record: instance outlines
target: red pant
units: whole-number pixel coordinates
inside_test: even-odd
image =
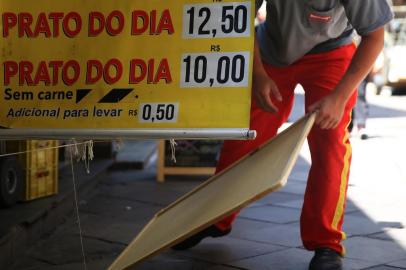
[[[312,164],[310,169],[301,217],[301,236],[304,245],[309,251],[319,247],[329,247],[344,254],[344,248],[340,243],[345,237],[342,227],[351,158],[351,148],[348,136],[347,127],[351,118],[351,110],[357,100],[355,92],[346,105],[343,117],[337,129],[323,130],[317,126],[313,127],[308,137],[312,160]],[[335,88],[347,69],[355,51],[355,45],[351,44],[336,49],[332,51],[316,54],[307,55],[295,63],[287,67],[280,68],[264,64],[267,73],[276,83],[283,97],[283,102],[273,100],[278,109],[278,113],[268,113],[260,109],[252,102],[250,127],[258,132],[257,139],[250,141],[226,141],[222,149],[217,171],[219,172],[241,157],[276,135],[278,129],[287,119],[292,109],[294,94],[294,89],[297,84],[301,84],[305,90],[305,105],[306,109],[316,101],[326,96]],[[230,227],[237,215],[236,213],[215,224],[220,228],[224,229]]]

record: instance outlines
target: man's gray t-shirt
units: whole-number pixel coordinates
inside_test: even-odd
[[[269,64],[277,66],[286,66],[292,64],[306,54],[328,51],[343,45],[352,43],[352,33],[354,28],[360,36],[365,35],[383,26],[393,18],[393,15],[387,0],[265,0],[267,3],[267,16],[266,21],[258,26],[256,31],[258,40],[260,44],[262,59]],[[264,0],[256,0],[256,8],[260,7]]]

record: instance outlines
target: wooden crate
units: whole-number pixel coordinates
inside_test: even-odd
[[[201,153],[196,149],[198,151],[192,151],[188,153],[178,146],[176,148],[176,157],[178,161],[177,163],[170,162],[170,153],[169,155],[170,149],[167,142],[161,139],[158,143],[158,152],[157,175],[157,181],[163,184],[166,175],[214,175],[216,168],[216,158],[211,152],[211,162],[201,162]],[[209,141],[199,140],[201,141],[194,141],[195,143],[198,142],[204,146],[209,147],[215,147],[216,151],[216,156],[220,149],[220,141],[211,141],[210,140],[210,145],[206,145]],[[182,141],[177,141],[177,143],[186,142],[193,142],[184,140]],[[185,155],[191,159],[185,161]]]
[[[20,155],[20,159],[25,169],[26,186],[24,199],[26,201],[53,195],[58,193],[58,142],[51,140],[29,140],[20,142],[20,151],[29,151],[24,155]]]

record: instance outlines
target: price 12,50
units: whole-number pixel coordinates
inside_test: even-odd
[[[227,53],[185,54],[182,57],[181,82],[181,87],[185,88],[198,87],[248,87],[248,74],[249,52],[234,52],[232,53]]]
[[[190,5],[184,5],[183,22],[183,34],[184,38],[207,38],[216,37],[220,38],[229,37],[246,37],[250,36],[251,16],[251,2],[230,2],[228,3],[202,4]]]

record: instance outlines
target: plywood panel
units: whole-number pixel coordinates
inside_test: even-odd
[[[115,270],[126,269],[166,248],[178,243],[193,234],[214,223],[235,210],[240,209],[248,204],[281,187],[286,183],[289,174],[298,156],[301,147],[314,122],[315,114],[303,118],[257,150],[241,159],[228,169],[216,175],[157,214],[108,269]]]

